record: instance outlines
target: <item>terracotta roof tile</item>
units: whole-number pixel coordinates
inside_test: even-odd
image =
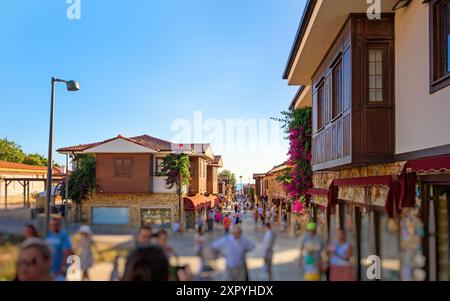
[[[144,135],[128,138],[121,135],[116,136],[116,137],[99,142],[92,143],[86,144],[82,144],[75,146],[63,147],[56,150],[59,152],[81,152],[87,149],[109,142],[119,138],[134,142],[152,149],[159,150],[172,150],[172,145],[170,142],[157,138],[148,135]]]
[[[30,170],[35,171],[46,172],[48,167],[44,166],[38,166],[20,163],[4,161],[0,161],[0,169],[5,169],[24,170]],[[56,174],[61,174],[61,172],[58,168],[54,167],[53,169],[53,173]]]

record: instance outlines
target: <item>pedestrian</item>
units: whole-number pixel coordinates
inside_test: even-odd
[[[224,218],[222,223],[225,231],[225,234],[228,234],[231,226],[231,219],[228,213]]]
[[[249,280],[246,262],[246,254],[255,248],[254,243],[242,235],[242,229],[238,226],[233,227],[233,234],[229,234],[215,241],[211,244],[211,248],[217,252],[220,252],[225,257],[226,265],[226,281],[247,281]]]
[[[219,224],[221,220],[221,215],[219,210],[217,210],[215,214],[215,219],[216,223],[217,223]]]
[[[304,234],[300,240],[300,265],[303,270],[304,276],[304,280],[309,281],[319,281],[321,277],[322,268],[322,264],[321,253],[323,249],[324,245],[322,238],[316,233],[316,223],[310,221],[307,225],[307,230],[308,232]]]
[[[350,243],[346,240],[346,236],[345,231],[342,227],[337,230],[337,238],[329,247],[328,253],[331,258],[330,261],[330,281],[356,281],[352,265],[350,261],[352,254],[352,247]]]
[[[194,236],[194,241],[196,249],[196,254],[199,258],[200,264],[200,272],[204,271],[206,265],[205,261],[204,250],[205,250],[206,238],[204,234],[203,229],[199,227],[196,234]]]
[[[164,252],[169,260],[173,257],[177,258],[178,257],[176,253],[172,247],[168,242],[168,233],[163,229],[162,229],[157,232],[157,243],[159,247],[161,247]]]
[[[209,215],[207,217],[207,231],[208,233],[212,233],[213,232],[214,222],[213,218]]]
[[[287,229],[287,214],[285,210],[283,209],[282,213],[281,222],[280,228],[281,232],[285,232]]]
[[[257,226],[259,215],[257,209],[255,209],[253,214],[254,216],[255,226]]]
[[[72,250],[72,246],[70,237],[66,231],[61,228],[61,216],[52,216],[49,222],[49,230],[48,234],[46,238],[47,243],[49,244],[53,251],[53,259],[51,272],[56,276],[61,276],[65,277],[66,271],[66,263],[69,256],[73,254]]]
[[[25,239],[25,240],[29,238],[40,238],[40,237],[37,230],[34,225],[30,224],[26,224],[28,225],[25,225],[23,231],[23,235]]]
[[[197,229],[204,226],[204,224],[203,217],[201,215],[197,215],[196,220],[196,227]]]
[[[82,273],[82,280],[86,280],[89,281],[89,276],[88,272],[93,263],[93,250],[94,242],[92,238],[93,233],[88,225],[82,225],[78,231],[79,237],[74,245],[75,253],[79,256],[80,260],[80,265]]]
[[[136,236],[135,243],[136,248],[138,247],[147,246],[153,243],[152,238],[153,240],[154,235],[153,235],[151,226],[149,225],[145,225],[141,227],[140,227],[138,231]]]
[[[159,246],[147,246],[145,247],[140,247],[135,250],[128,256],[125,267],[124,274],[122,280],[125,281],[168,281],[170,274],[170,265],[165,253]]]
[[[266,216],[264,212],[265,211],[263,211],[260,217],[263,227],[266,223]]]
[[[268,281],[272,281],[272,264],[273,250],[276,238],[276,236],[274,232],[271,228],[271,224],[270,223],[266,223],[265,228],[265,232],[262,243],[262,253],[264,260],[264,270],[266,274],[267,272],[268,277]]]
[[[115,258],[113,262],[113,268],[110,275],[110,280],[108,281],[118,281],[120,280],[119,271],[119,256],[115,256]]]
[[[178,220],[176,220],[172,225],[172,233],[176,234],[179,233],[180,233],[180,224]]]
[[[51,272],[52,262],[52,253],[51,248],[45,240],[36,237],[32,237],[25,240],[20,246],[18,257],[16,264],[16,281],[51,281],[55,280]]]

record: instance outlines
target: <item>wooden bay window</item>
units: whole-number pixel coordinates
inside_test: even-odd
[[[431,0],[430,3],[430,69],[430,93],[433,93],[449,85],[450,83],[450,35],[450,0]]]

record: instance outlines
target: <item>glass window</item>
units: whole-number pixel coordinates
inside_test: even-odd
[[[430,92],[432,93],[446,87],[450,84],[450,7],[450,0],[430,0],[430,18],[432,21],[430,24],[431,41],[430,58],[431,63],[430,68],[431,75]]]
[[[92,223],[98,225],[124,225],[128,224],[129,215],[128,208],[124,207],[108,208],[110,207],[92,207]]]
[[[132,160],[130,159],[115,159],[114,162],[114,175],[117,176],[131,176],[132,172]]]
[[[447,73],[450,73],[450,1],[447,1],[447,2],[444,9],[445,30],[445,39],[447,40],[445,44],[446,48],[445,54],[446,52],[445,60]]]
[[[369,101],[383,101],[383,49],[379,48],[369,48],[368,52],[369,68],[369,73],[368,71],[369,79],[369,85],[368,83],[369,91]]]
[[[161,173],[163,160],[162,158],[156,158],[155,163],[156,161],[155,165],[156,163],[156,171],[157,173]]]
[[[400,248],[399,225],[398,220],[391,219],[385,214],[380,215],[380,251],[382,274],[382,280],[387,281],[400,281]]]
[[[130,159],[124,159],[123,162],[123,176],[131,176],[132,164]]]
[[[332,118],[334,118],[339,115],[342,111],[342,64],[340,61],[337,66],[334,68],[333,73],[333,94],[332,98],[333,102],[332,107]]]
[[[141,209],[141,224],[144,225],[149,225],[156,226],[156,228],[169,228],[171,223],[171,209],[167,208],[143,208],[145,209]]]
[[[321,129],[324,125],[325,127],[326,107],[326,100],[324,83],[323,83],[319,86],[317,94],[318,104],[318,129]]]
[[[115,159],[115,176],[122,176],[122,160],[120,159]]]
[[[360,221],[361,225],[360,232],[360,250],[361,262],[360,279],[364,281],[370,280],[367,276],[367,270],[371,263],[368,257],[372,255],[376,255],[375,238],[374,215],[373,211],[367,211],[367,208],[362,208],[359,210],[360,214]]]

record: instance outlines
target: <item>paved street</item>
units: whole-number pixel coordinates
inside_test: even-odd
[[[277,238],[273,262],[273,276],[274,280],[297,281],[302,279],[297,260],[299,254],[297,240],[284,233],[279,233],[276,228]],[[223,259],[219,259],[212,263],[213,267],[215,268],[215,272],[207,278],[197,274],[199,270],[199,259],[195,255],[195,249],[193,239],[194,232],[173,236],[169,239],[171,244],[179,255],[179,264],[183,265],[188,263],[196,278],[208,280],[222,280],[224,275],[225,263]],[[263,235],[263,228],[260,223],[256,229],[249,212],[243,223],[244,234],[254,241],[257,246],[249,255],[247,261],[250,274],[250,280],[267,280],[266,276],[263,272],[263,260],[261,257],[261,243]],[[101,263],[94,266],[91,271],[92,280],[107,280],[112,267],[107,263]],[[222,227],[220,225],[215,227],[214,234],[208,234],[208,239],[210,242],[224,234]],[[102,236],[104,240],[107,236]],[[114,237],[117,239],[117,236],[109,236]]]
[[[301,274],[299,270],[297,260],[299,253],[297,240],[291,237],[286,233],[279,233],[278,226],[274,226],[277,236],[273,261],[273,276],[274,280],[281,280],[292,281],[301,280]],[[205,279],[204,276],[208,276],[207,280],[221,280],[224,274],[225,263],[222,258],[214,261],[212,265],[215,269],[215,273],[208,275],[198,275],[199,269],[199,260],[195,253],[195,248],[193,240],[194,232],[192,231],[187,233],[175,235],[171,235],[170,242],[179,256],[179,264],[183,265],[188,264],[197,278]],[[250,213],[247,213],[242,225],[244,231],[244,235],[248,236],[257,246],[248,256],[247,261],[251,280],[266,280],[266,276],[263,272],[263,260],[261,257],[261,243],[264,233],[260,222],[256,228]],[[135,230],[125,229],[119,229],[100,227],[93,227],[95,241],[103,245],[107,245],[109,249],[131,249],[133,244],[133,235]],[[98,262],[91,268],[90,273],[92,280],[109,280],[110,273],[113,265],[109,262]],[[20,234],[26,221],[13,219],[1,219],[0,224],[1,231],[16,234]],[[208,241],[211,242],[225,233],[221,225],[215,225],[215,229],[214,233],[208,235]],[[72,235],[80,225],[70,225],[69,231]],[[125,259],[120,260],[120,268],[123,269]]]

